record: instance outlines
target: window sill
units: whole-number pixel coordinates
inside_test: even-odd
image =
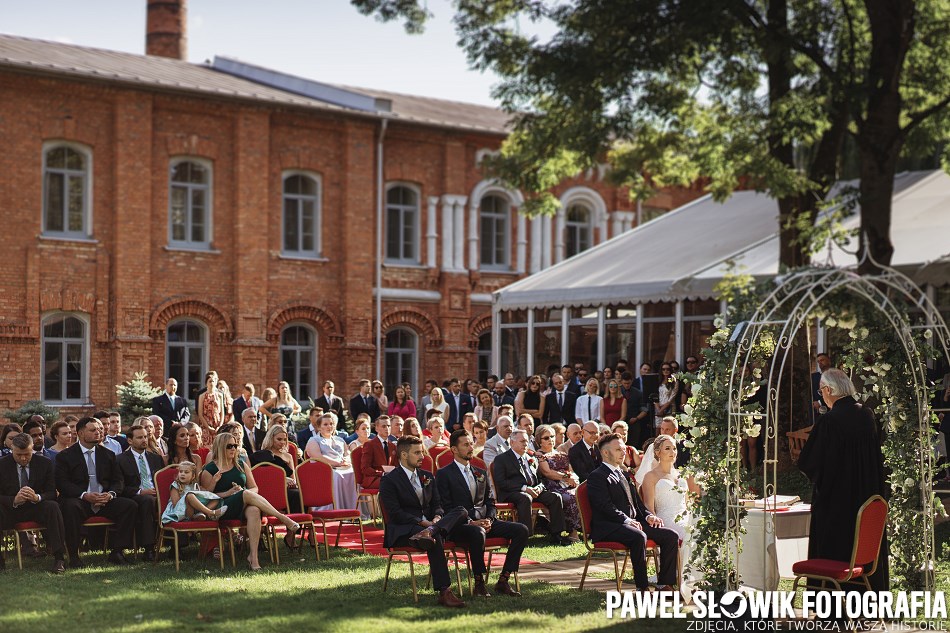
[[[191,247],[175,245],[166,245],[162,248],[167,252],[180,252],[200,254],[211,254],[216,255],[221,254],[221,251],[216,249],[211,248]]]
[[[92,409],[96,408],[96,405],[86,402],[56,402],[44,401],[44,405],[54,408],[85,408]]]
[[[328,258],[320,256],[313,256],[297,255],[284,253],[279,253],[278,258],[282,260],[312,262],[325,263],[330,261]]]
[[[512,269],[480,268],[479,272],[484,275],[499,275],[516,276],[524,274]]]
[[[83,245],[99,245],[99,240],[89,237],[84,237],[62,236],[46,234],[40,234],[36,237],[42,242],[49,242],[70,244]]]
[[[383,266],[385,268],[415,269],[420,270],[426,270],[431,267],[415,262],[384,261]]]

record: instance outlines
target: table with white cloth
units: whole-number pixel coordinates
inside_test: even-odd
[[[775,511],[758,508],[749,508],[743,521],[742,550],[738,558],[742,585],[761,590],[777,590],[780,578],[793,578],[792,567],[798,561],[807,559],[810,524],[810,504],[798,504],[787,508]]]

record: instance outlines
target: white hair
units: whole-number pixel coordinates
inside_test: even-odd
[[[517,435],[523,435],[526,441],[529,440],[527,430],[520,428],[517,429],[513,430],[509,439],[509,440]]]
[[[829,387],[831,397],[837,397],[854,396],[856,391],[853,383],[845,372],[836,368],[829,368],[822,373],[819,383],[820,387]]]

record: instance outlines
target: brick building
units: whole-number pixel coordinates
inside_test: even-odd
[[[30,398],[81,409],[115,402],[115,385],[144,369],[155,384],[168,373],[180,379],[180,392],[192,398],[205,370],[213,368],[235,388],[245,381],[272,386],[286,378],[298,399],[314,393],[323,379],[337,380],[341,394],[352,394],[357,378],[381,375],[386,383],[488,372],[492,291],[632,227],[640,215],[677,207],[699,192],[664,193],[638,211],[625,192],[604,184],[601,173],[585,174],[557,189],[566,211],[555,218],[529,219],[517,214],[521,196],[485,180],[478,159],[498,148],[505,135],[505,115],[491,108],[368,90],[330,86],[222,59],[204,66],[166,57],[183,57],[183,33],[162,36],[150,22],[149,55],[135,55],[0,35],[0,209],[7,238],[0,292],[0,407],[15,407]]]

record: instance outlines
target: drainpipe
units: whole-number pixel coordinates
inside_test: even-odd
[[[376,346],[375,379],[382,380],[382,330],[381,326],[382,278],[382,270],[383,196],[384,182],[383,177],[384,155],[384,140],[387,128],[388,120],[384,118],[381,122],[381,126],[377,146],[377,201],[376,218],[377,222],[376,241],[375,300]]]

